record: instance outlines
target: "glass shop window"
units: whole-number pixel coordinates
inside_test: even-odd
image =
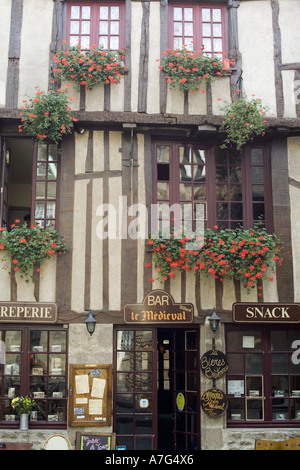
[[[67,332],[62,329],[40,329],[33,327],[29,328],[9,328],[0,330],[0,424],[1,428],[18,427],[19,421],[19,416],[11,406],[11,402],[14,398],[28,395],[37,403],[30,415],[30,428],[41,428],[45,427],[65,428],[67,421]]]
[[[232,326],[227,326],[226,337],[226,345],[229,368],[227,376],[228,418],[228,425],[232,427],[256,425],[260,423],[276,426],[298,426],[300,422],[300,363],[297,343],[300,339],[300,328],[268,326],[267,327],[258,327],[251,329],[247,328],[243,329]]]

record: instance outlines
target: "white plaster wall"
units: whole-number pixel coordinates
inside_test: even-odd
[[[299,46],[300,42],[300,4],[299,0],[279,0],[279,24],[281,32],[282,56],[282,60],[283,64],[289,63],[300,62],[300,50]]]
[[[31,97],[35,94],[35,86],[38,86],[41,90],[46,91],[48,87],[49,63],[50,52],[49,47],[51,40],[52,33],[53,11],[54,4],[52,0],[25,0],[23,8],[23,19],[21,35],[21,44],[19,82],[19,89],[18,106],[22,107],[22,100]]]
[[[0,33],[1,55],[3,60],[0,61],[0,107],[5,107],[6,91],[7,69],[7,61],[9,45],[9,28],[11,16],[11,0],[6,0],[1,2],[0,27]]]
[[[159,112],[159,99],[160,77],[160,71],[158,68],[159,62],[155,61],[160,58],[161,49],[160,48],[160,2],[150,2],[150,18],[149,31],[150,35],[149,40],[149,45],[148,78],[147,103],[147,112],[151,114]]]
[[[131,79],[131,112],[137,112],[138,108],[138,96],[137,89],[138,91],[139,69],[140,51],[141,35],[142,13],[142,4],[138,2],[131,2],[131,22],[132,26],[131,33],[131,65],[130,69]]]
[[[269,107],[269,114],[276,113],[275,86],[274,73],[274,59],[273,38],[271,5],[269,0],[265,0],[258,1],[254,0],[241,2],[238,10],[238,22],[239,48],[242,55],[243,65],[243,85],[245,93],[250,99],[254,94],[256,98],[261,98],[264,105]]]
[[[291,227],[292,243],[293,261],[294,283],[294,294],[295,302],[300,302],[300,228],[299,205],[300,190],[296,187],[290,184],[291,219]],[[289,176],[297,182],[300,182],[300,137],[290,137],[288,140],[288,160]]]

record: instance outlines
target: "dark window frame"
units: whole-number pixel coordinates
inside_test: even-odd
[[[123,1],[112,0],[108,1],[101,1],[101,2],[93,0],[90,1],[86,0],[68,0],[67,5],[66,37],[66,41],[70,44],[72,35],[71,30],[71,6],[91,6],[90,23],[90,34],[82,34],[81,30],[78,34],[73,35],[80,38],[84,36],[89,37],[89,47],[87,48],[83,47],[83,49],[89,49],[93,43],[98,49],[99,43],[99,36],[100,6],[117,6],[120,8],[119,13],[119,34],[117,35],[119,39],[119,45],[118,49],[111,49],[114,50],[121,50],[125,48],[125,5]],[[110,37],[114,35],[109,32],[107,35],[110,43]],[[110,24],[111,19],[109,16],[108,23]],[[80,22],[82,21],[81,12],[80,14]]]
[[[44,420],[30,421],[30,428],[37,429],[67,429],[67,423],[68,389],[68,331],[62,327],[46,325],[32,325],[24,327],[20,325],[6,324],[8,325],[1,325],[1,338],[3,338],[2,332],[12,331],[21,333],[21,351],[10,351],[6,350],[6,354],[11,355],[16,354],[21,356],[21,367],[20,374],[5,374],[5,365],[0,365],[1,369],[0,375],[2,384],[0,384],[0,428],[5,429],[14,429],[19,427],[19,420],[11,421],[6,421],[4,417],[3,403],[12,400],[3,393],[5,384],[4,376],[9,378],[12,375],[16,377],[20,376],[20,396],[28,395],[32,397],[30,390],[30,383],[32,378],[41,376],[38,375],[32,375],[32,362],[34,354],[39,354],[47,357],[47,373],[42,375],[41,377],[45,380],[46,393],[44,398],[33,398],[37,402],[46,402],[46,409],[49,416],[49,406],[57,401],[64,402],[64,419],[60,421],[53,421]],[[47,350],[39,353],[30,348],[31,340],[31,331],[40,332],[47,332]],[[50,379],[55,377],[64,378],[65,385],[64,388],[64,396],[60,398],[49,397],[47,394]],[[66,346],[65,351],[59,352],[50,351],[50,332],[65,332]],[[57,375],[50,374],[50,356],[51,354],[64,356],[65,360],[65,373]],[[10,414],[15,414],[12,408]],[[37,410],[36,406],[33,411]]]
[[[206,202],[205,200],[207,212],[205,226],[212,229],[216,226],[219,228],[226,228],[217,216],[217,204],[219,200],[216,197],[216,158],[217,152],[221,152],[220,147],[208,142],[194,142],[167,140],[158,140],[153,141],[152,155],[153,153],[152,166],[152,171],[153,177],[152,184],[153,204],[157,204],[160,202],[169,202],[170,206],[180,203],[179,191],[180,181],[179,169],[180,165],[179,158],[180,147],[189,147],[192,149],[203,149],[206,153],[205,163],[206,181]],[[258,203],[254,199],[253,191],[252,168],[253,166],[251,162],[252,152],[259,151],[263,159],[263,164],[258,168],[261,168],[260,177],[263,181],[259,184],[264,188],[264,223],[268,232],[273,232],[272,195],[270,156],[268,144],[264,145],[258,144],[252,144],[241,151],[241,170],[242,174],[240,183],[242,194],[242,200],[237,202],[242,203],[243,209],[242,219],[234,220],[229,214],[228,219],[224,219],[224,224],[228,220],[228,228],[234,228],[241,224],[245,229],[252,228],[255,224],[260,222],[258,218],[254,219],[253,206]],[[161,172],[163,179],[159,179],[159,171],[157,161],[157,149],[160,145],[169,147],[169,171],[165,170]],[[157,197],[157,182],[169,182],[169,198],[161,199]],[[232,150],[228,149],[223,151],[227,154],[227,166],[226,170],[228,173],[228,167]],[[193,231],[197,224],[193,219]],[[167,166],[166,162],[160,164]],[[228,186],[230,189],[230,184],[228,180]],[[193,205],[196,200],[192,200]],[[172,220],[170,224],[172,227]]]
[[[39,225],[44,228],[47,228],[49,224],[52,224],[52,228],[58,230],[59,222],[59,208],[60,192],[61,170],[61,153],[59,145],[48,142],[42,143],[35,143],[32,166],[32,172],[31,217],[31,224]],[[44,203],[44,211],[42,216],[36,218],[37,210],[37,202]],[[47,216],[48,214],[48,209],[47,204],[53,202],[55,208],[54,213],[54,217]],[[44,185],[45,193],[43,198],[38,195],[37,186],[39,183]],[[46,146],[45,161],[39,156],[39,150],[42,146]],[[56,183],[55,196],[51,198],[49,189],[51,184]],[[50,178],[50,169],[52,164],[57,171],[56,178]],[[38,166],[43,164],[45,165],[45,174],[38,176]],[[50,150],[53,146],[55,150],[56,159],[50,161]]]
[[[212,26],[213,23],[212,18],[212,9],[221,9],[221,22],[216,22],[221,24],[222,31],[221,36],[215,36],[215,38],[221,38],[222,42],[222,50],[215,50],[212,46],[212,51],[206,51],[215,55],[219,52],[226,53],[227,49],[227,37],[226,12],[227,8],[225,4],[219,3],[214,4],[190,2],[189,3],[181,2],[169,2],[168,17],[169,30],[168,37],[168,41],[170,49],[177,49],[174,44],[174,40],[173,15],[173,8],[193,8],[193,50],[201,50],[205,38],[211,39],[213,43],[214,34],[203,36],[202,26],[204,23],[208,23]],[[211,16],[210,21],[202,21],[202,8],[211,9]],[[196,25],[201,25],[201,27],[196,28]],[[183,44],[186,44],[183,39]]]
[[[288,428],[300,426],[300,415],[298,419],[293,419],[292,416],[296,409],[296,400],[300,411],[300,396],[292,395],[293,385],[295,383],[300,384],[300,366],[298,365],[299,371],[295,372],[296,367],[291,365],[291,356],[296,350],[289,346],[292,342],[292,334],[296,334],[294,339],[300,338],[300,329],[294,325],[280,325],[272,324],[260,326],[258,324],[252,325],[243,325],[225,324],[226,352],[229,364],[229,369],[227,372],[226,383],[226,389],[228,401],[227,414],[227,427],[231,428],[260,427],[278,428],[279,427]],[[229,345],[228,332],[234,332],[246,335],[256,334],[261,337],[261,348],[256,349],[252,348],[245,348],[244,350],[237,348],[235,352]],[[261,400],[263,412],[263,419],[246,419],[246,402]],[[262,370],[257,373],[246,373],[246,359],[247,355],[257,355],[261,356]],[[245,393],[240,397],[228,394],[228,380],[244,380]],[[246,388],[246,376],[254,379],[253,383],[257,385],[262,377],[262,390],[258,397],[247,395]],[[235,410],[234,405],[235,400],[244,401],[244,415],[243,419],[231,419],[231,410]],[[286,349],[271,349],[271,338],[272,334],[279,335],[284,339],[285,334]],[[233,372],[230,363],[234,364],[234,357],[232,360],[230,355],[235,355],[239,363],[243,361],[245,369],[245,374]],[[288,392],[283,396],[275,393],[274,384],[278,383],[283,388],[282,382],[288,383]],[[286,372],[279,372],[274,368],[279,366],[283,356],[285,356],[286,362]],[[273,370],[271,359],[276,356],[280,359],[278,363],[275,359]],[[287,416],[287,419],[278,417],[280,413]],[[285,405],[284,413],[280,408]],[[278,415],[276,420],[276,412]]]

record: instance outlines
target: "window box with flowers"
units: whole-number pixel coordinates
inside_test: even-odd
[[[18,272],[22,278],[24,278],[27,283],[34,278],[34,272],[41,272],[41,267],[43,263],[57,255],[60,255],[66,252],[68,248],[63,238],[59,235],[57,231],[53,229],[43,229],[36,225],[27,226],[27,224],[19,225],[19,220],[17,219],[15,224],[12,225],[9,231],[5,227],[0,228],[0,251],[2,250],[9,255],[11,262],[11,272]]]
[[[164,73],[168,84],[172,88],[177,87],[182,91],[194,92],[200,89],[203,89],[203,82],[210,83],[214,78],[221,77],[226,77],[230,71],[230,66],[231,62],[228,59],[222,60],[220,58],[207,55],[203,50],[190,50],[183,46],[181,49],[172,50],[168,49],[162,53],[161,65],[159,66],[160,70]]]
[[[234,144],[238,150],[249,141],[253,140],[254,136],[264,136],[268,125],[266,117],[267,112],[267,108],[263,106],[260,99],[254,98],[250,100],[245,96],[241,96],[235,98],[232,102],[220,109],[223,111],[223,123],[219,130],[222,132],[226,132],[227,136],[222,147],[224,148]],[[241,92],[241,90],[237,90],[237,92]]]
[[[164,281],[170,278],[174,278],[178,272],[193,271],[197,277],[201,272],[223,282],[227,279],[239,280],[243,286],[248,289],[253,288],[265,277],[268,267],[274,268],[282,263],[281,253],[283,245],[275,234],[268,234],[265,228],[255,227],[251,229],[224,229],[217,232],[207,228],[203,235],[186,236],[172,233],[169,239],[149,238],[148,242],[153,248],[153,260],[154,266],[160,277]],[[268,280],[273,282],[273,277],[269,276]]]
[[[60,78],[74,83],[75,87],[79,90],[82,85],[90,91],[96,84],[102,84],[119,83],[123,75],[127,72],[127,68],[123,62],[123,56],[122,52],[110,50],[106,50],[102,48],[97,49],[93,44],[88,51],[83,51],[80,45],[74,46],[66,45],[65,50],[59,50],[53,59],[57,67],[52,71]]]
[[[67,93],[67,89],[63,90],[59,89],[58,90],[50,89],[49,91],[45,92],[38,90],[35,97],[30,99],[29,101],[23,99],[24,105],[23,112],[20,113],[22,123],[19,127],[19,132],[25,131],[32,135],[36,140],[40,141],[49,140],[58,143],[62,138],[62,136],[71,132],[72,124],[75,119],[72,115],[69,105],[69,99]]]

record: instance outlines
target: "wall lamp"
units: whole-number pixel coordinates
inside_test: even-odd
[[[218,330],[221,319],[217,314],[215,309],[214,307],[210,313],[210,315],[209,319],[211,331],[214,333]]]
[[[96,324],[96,320],[95,320],[93,311],[89,311],[89,313],[87,318],[85,321],[86,326],[87,330],[91,337],[93,333],[94,333]]]

